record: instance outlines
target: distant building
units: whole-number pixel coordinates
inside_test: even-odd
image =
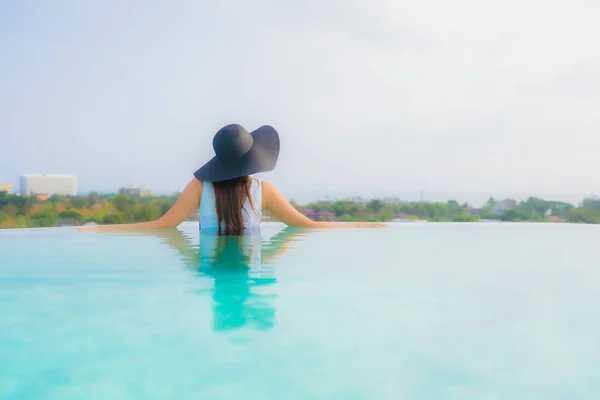
[[[0,184],[0,192],[7,192],[7,194],[13,194],[13,189],[11,184]]]
[[[29,196],[33,194],[50,196],[57,195],[68,195],[75,196],[77,193],[77,181],[75,176],[71,175],[41,174],[26,174],[21,177],[21,194]]]
[[[494,214],[498,215],[502,214],[505,210],[514,208],[517,206],[517,202],[514,200],[507,199],[499,201],[495,204],[491,210],[491,213]]]
[[[150,189],[146,188],[140,188],[134,185],[128,185],[127,187],[123,188],[123,191],[125,195],[137,196],[142,197],[147,197],[152,196],[152,193]]]

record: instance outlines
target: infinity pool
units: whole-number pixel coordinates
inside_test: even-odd
[[[386,229],[313,232],[286,229],[276,224],[265,224],[262,234],[224,240],[199,234],[196,224],[186,224],[176,231],[119,234],[77,233],[69,229],[0,231],[0,398],[15,399],[470,399],[600,399],[600,227],[553,224],[397,224]]]

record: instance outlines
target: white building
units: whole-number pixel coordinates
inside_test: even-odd
[[[134,196],[147,197],[152,196],[152,193],[150,189],[146,188],[141,188],[134,185],[128,185],[127,187],[123,188],[123,191],[125,195],[130,195]]]
[[[52,196],[53,195],[70,195],[75,196],[77,193],[77,184],[76,177],[72,175],[40,174],[26,174],[21,177],[21,194],[24,195],[33,195],[31,194]]]

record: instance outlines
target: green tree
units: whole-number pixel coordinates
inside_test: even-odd
[[[129,205],[129,203],[126,196],[122,194],[119,194],[114,200],[113,202],[118,211],[124,212],[128,209]]]
[[[103,223],[111,225],[112,224],[122,224],[128,222],[125,218],[122,213],[111,213],[113,214],[106,215],[104,218]]]
[[[394,219],[395,215],[391,207],[382,207],[378,213],[376,214],[375,219],[378,222],[388,222]]]
[[[581,205],[581,209],[582,207],[589,215],[600,216],[600,199],[595,197],[591,198],[588,198],[584,199]]]
[[[153,204],[143,204],[140,208],[138,214],[137,212],[136,220],[143,221],[151,221],[156,219],[159,217],[159,213],[160,211],[159,207]]]
[[[355,218],[351,216],[353,215],[348,214],[344,214],[338,218],[338,221],[343,222],[354,222]]]
[[[81,222],[83,219],[82,215],[78,212],[73,210],[69,210],[63,212],[59,214],[59,218],[64,219],[73,220],[79,222]]]
[[[0,224],[4,223],[6,221],[10,218],[4,211],[0,211]]]
[[[66,204],[66,198],[62,196],[58,195],[53,195],[48,198],[48,202],[52,203],[53,205],[62,204]]]
[[[448,200],[446,203],[446,204],[448,207],[452,207],[459,208],[460,206],[460,204],[455,200]]]
[[[36,213],[30,217],[30,220],[35,227],[53,227],[57,225],[58,221],[58,217],[55,212],[51,209],[46,208],[41,211]]]
[[[549,209],[551,210],[553,216],[557,216],[561,218],[566,218],[570,209],[574,208],[575,207],[571,204],[563,202],[548,202]]]
[[[7,216],[11,218],[15,218],[19,213],[19,209],[16,205],[12,204],[7,204],[2,208],[2,212],[4,212]]]
[[[546,213],[550,207],[549,202],[539,198],[533,197],[529,197],[523,205],[526,208],[530,210],[530,212],[537,214],[538,216],[542,216],[546,214]]]
[[[15,219],[15,223],[14,228],[27,228],[32,226],[32,225],[28,218],[22,215],[18,215]]]
[[[454,222],[475,222],[479,220],[479,217],[470,213],[471,212],[463,211],[462,212],[454,216],[452,220]]]
[[[582,206],[577,208],[572,208],[568,211],[567,216],[567,221],[574,223],[587,223],[596,224],[600,223],[600,216],[594,213],[592,210],[583,208]]]
[[[172,206],[171,204],[165,203],[161,203],[160,206],[160,215],[164,215]]]
[[[525,203],[521,203],[514,208],[505,210],[501,215],[500,218],[503,221],[512,221],[516,222],[525,221],[540,221],[546,219],[545,214],[541,215],[532,208]]]
[[[126,197],[123,193],[123,189],[121,189],[121,193],[117,196],[115,198],[113,202],[118,211],[122,214],[122,218],[127,222],[135,222],[135,207],[136,201],[139,201],[139,198],[134,199]]]
[[[372,199],[367,205],[368,208],[374,213],[378,213],[384,205],[383,201],[382,201],[379,199]]]
[[[93,206],[93,205],[101,203],[102,199],[102,196],[95,192],[92,192],[88,194],[88,202],[89,206]]]
[[[90,201],[89,197],[80,196],[76,196],[71,199],[71,203],[75,208],[80,209],[86,208],[90,206]]]

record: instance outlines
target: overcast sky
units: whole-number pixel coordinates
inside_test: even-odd
[[[250,129],[270,123],[281,133],[282,149],[278,170],[263,177],[272,181],[288,196],[337,194],[395,194],[418,197],[422,187],[426,193],[535,194],[580,195],[600,192],[600,50],[600,4],[595,0],[535,0],[463,1],[415,0],[252,1],[0,1],[0,182],[17,184],[22,173],[69,173],[77,175],[81,191],[112,191],[131,182],[163,193],[181,190],[193,172],[213,155],[212,136],[221,126],[235,121]]]

